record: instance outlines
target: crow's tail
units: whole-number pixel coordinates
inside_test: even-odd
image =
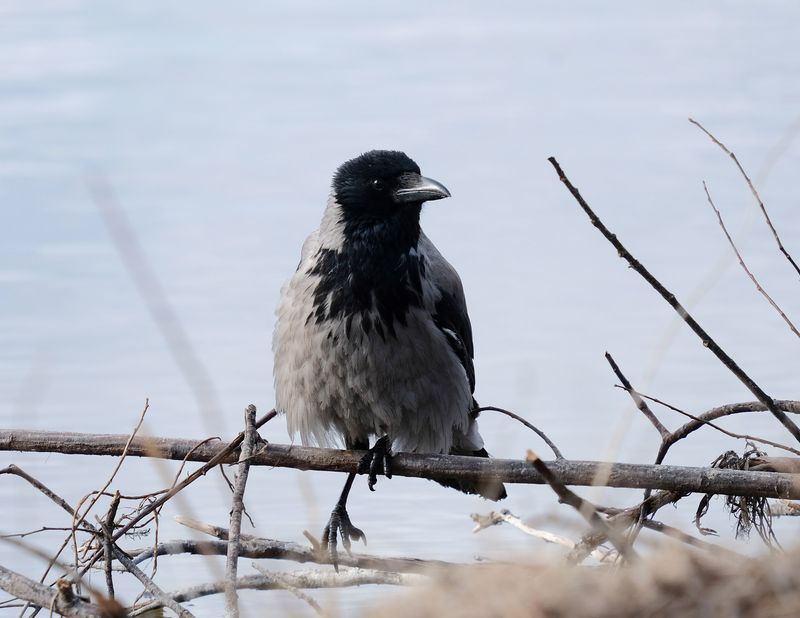
[[[478,495],[490,500],[497,501],[506,498],[507,494],[503,484],[495,479],[487,478],[476,481],[456,479],[441,479],[436,481],[441,485],[452,488],[467,494]],[[453,449],[450,454],[489,458],[489,454],[483,447],[479,450],[473,451],[459,450]]]

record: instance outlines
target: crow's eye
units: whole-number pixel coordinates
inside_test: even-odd
[[[371,183],[371,187],[376,191],[381,191],[383,190],[385,185],[383,181],[380,179],[374,179]]]

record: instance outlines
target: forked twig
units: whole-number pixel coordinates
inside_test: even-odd
[[[721,214],[715,205],[712,199],[705,180],[703,182],[703,187],[709,204],[715,213],[722,229],[738,260],[740,265],[757,289],[777,312],[795,335],[800,337],[800,333],[792,322],[781,308],[766,291],[746,264],[744,260],[726,227]]]
[[[765,218],[766,222],[774,237],[780,251],[786,258],[792,266],[798,275],[800,275],[800,268],[786,249],[785,249],[775,228],[771,221],[764,204],[759,194],[755,188],[751,180],[733,152],[729,150],[726,146],[701,124],[695,120],[689,117],[688,121],[700,129],[732,159],[741,174],[745,180],[750,190]]]

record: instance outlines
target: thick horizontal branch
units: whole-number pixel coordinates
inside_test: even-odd
[[[604,479],[604,486],[614,487],[664,489],[674,491],[800,499],[800,476],[792,474],[729,470],[711,468],[563,460],[545,462],[556,478],[565,485],[590,486],[599,478]],[[491,459],[446,455],[398,453],[393,458],[394,475],[432,479],[483,480],[488,479],[511,483],[544,484],[546,480],[525,460]],[[0,430],[0,451],[24,451],[74,454],[119,456],[128,440],[128,435],[88,434],[15,430]],[[364,452],[306,447],[291,445],[269,444],[251,458],[251,465],[257,465],[321,471],[356,472]],[[137,437],[129,445],[127,455],[199,462],[207,462],[225,448],[227,443],[202,443],[197,440]],[[237,462],[237,455],[233,453],[223,462],[232,463]]]

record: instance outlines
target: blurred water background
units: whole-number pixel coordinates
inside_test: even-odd
[[[478,401],[513,409],[546,431],[569,458],[649,462],[656,455],[657,435],[618,388],[602,353],[610,350],[635,386],[694,412],[753,397],[699,343],[658,296],[618,259],[558,181],[545,157],[555,155],[601,217],[645,264],[692,309],[714,337],[775,398],[798,398],[798,342],[739,269],[701,190],[704,178],[753,270],[791,317],[800,315],[796,278],[780,255],[734,166],[686,117],[695,116],[733,148],[756,181],[789,250],[800,254],[796,177],[800,158],[800,47],[797,30],[800,7],[794,2],[640,3],[294,3],[112,3],[68,0],[0,4],[0,426],[31,429],[127,433],[150,397],[144,432],[162,436],[233,436],[250,401],[264,413],[273,405],[270,340],[279,288],[296,266],[302,241],[319,222],[333,170],[346,159],[372,147],[403,149],[454,195],[424,209],[423,228],[463,276],[475,333]],[[519,554],[546,560],[548,547],[501,526],[473,536],[470,512],[487,512],[495,506],[421,480],[394,478],[371,494],[360,480],[350,500],[350,516],[369,535],[369,552],[458,560]],[[86,185],[98,175],[108,180],[208,376],[220,405],[206,421],[115,247]],[[246,501],[260,535],[304,543],[303,528],[319,533],[344,481],[338,474],[253,469]],[[114,459],[0,452],[0,467],[15,462],[74,503],[109,476]],[[5,533],[67,523],[61,513],[17,478],[0,478],[0,528]],[[180,512],[226,526],[229,506],[222,480],[212,474],[163,510],[161,539],[191,537],[171,519]],[[578,538],[584,526],[543,487],[512,486],[505,507],[541,526]],[[486,413],[480,422],[489,450],[498,457],[519,458],[529,447],[550,455],[536,437],[508,419]],[[168,590],[218,577],[222,559],[162,558],[157,581]],[[114,483],[129,494],[158,489],[176,471],[177,465],[131,460]],[[706,430],[674,448],[667,462],[701,465],[739,443]],[[244,593],[244,612],[310,613],[287,592]],[[386,588],[315,592],[324,606],[348,612],[378,601]],[[753,415],[726,421],[726,426],[788,442],[790,438],[772,417]],[[44,563],[0,543],[0,563],[38,578]],[[707,522],[733,545],[733,525],[716,501]],[[605,504],[632,504],[640,492],[583,491]],[[660,517],[688,530],[696,498]],[[221,615],[220,597],[193,602],[197,616]],[[282,418],[261,432],[270,442],[289,442]],[[777,534],[788,544],[797,538],[796,525],[779,521]],[[29,539],[50,551],[63,533]],[[658,412],[669,428],[682,422],[670,412]],[[120,593],[129,602],[136,587],[127,581]]]

